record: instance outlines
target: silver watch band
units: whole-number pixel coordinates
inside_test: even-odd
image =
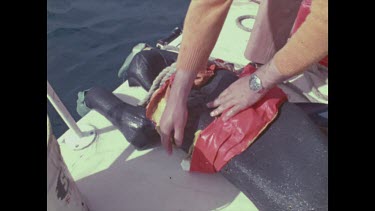
[[[252,74],[250,77],[249,82],[249,86],[250,90],[251,90],[257,93],[262,93],[262,92],[264,89],[263,85],[262,87],[262,82],[260,78],[255,74]]]

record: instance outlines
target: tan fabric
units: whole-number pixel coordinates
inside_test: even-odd
[[[184,31],[177,61],[177,69],[180,70],[192,71],[197,72],[205,69],[209,57],[215,45],[225,20],[231,4],[233,0],[192,0],[187,13],[184,24]]]
[[[279,71],[286,76],[292,76],[302,72],[310,65],[318,61],[328,54],[328,0],[312,0],[311,13],[307,16],[306,20],[288,42],[274,57],[275,63]]]

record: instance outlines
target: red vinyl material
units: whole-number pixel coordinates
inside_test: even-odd
[[[192,156],[190,168],[190,171],[206,173],[214,173],[218,171],[231,159],[245,150],[251,145],[262,131],[266,129],[269,124],[274,120],[278,113],[278,109],[281,104],[287,100],[287,97],[283,91],[277,87],[273,87],[262,99],[252,106],[242,111],[225,122],[222,121],[222,117],[217,118],[201,132],[195,145]],[[247,65],[240,76],[243,77],[255,72],[256,69],[251,65]],[[222,112],[224,114],[229,110]]]

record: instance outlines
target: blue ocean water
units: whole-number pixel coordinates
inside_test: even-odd
[[[142,42],[155,46],[157,40],[168,36],[173,28],[182,24],[190,2],[189,0],[47,0],[47,78],[50,83],[75,120],[79,121],[80,117],[76,111],[77,93],[97,85],[112,91],[120,85],[122,81],[117,76],[117,72],[135,44]],[[59,137],[68,129],[53,107],[47,101],[47,112],[50,118],[55,136]]]

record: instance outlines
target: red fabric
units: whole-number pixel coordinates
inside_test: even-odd
[[[319,62],[320,64],[326,66],[324,67],[328,67],[328,55]]]
[[[310,12],[311,2],[313,0],[304,0],[302,2],[298,13],[293,27],[291,33],[291,35],[293,35],[303,23]],[[328,67],[328,54],[326,57],[322,59],[319,63],[324,66]]]
[[[190,171],[193,171],[207,173],[214,173],[220,170],[230,159],[244,151],[273,120],[277,115],[279,106],[286,101],[287,97],[283,91],[277,87],[274,87],[259,101],[251,107],[244,110],[228,120],[227,122],[223,122],[221,117],[216,118],[215,120],[202,131],[198,138],[193,151],[190,168]],[[247,65],[240,76],[243,77],[255,72],[256,69],[251,65]],[[227,113],[226,109],[223,114]]]

